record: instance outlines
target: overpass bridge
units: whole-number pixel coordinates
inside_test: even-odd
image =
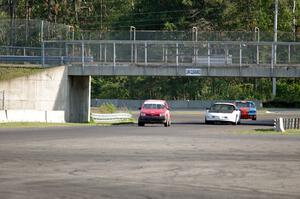
[[[142,40],[78,40],[54,41],[42,41],[41,47],[0,47],[0,63],[29,63],[41,65],[44,67],[51,67],[61,65],[67,65],[69,74],[73,76],[86,76],[90,75],[101,76],[190,76],[223,77],[300,77],[300,42],[255,42],[251,41],[247,42],[241,41],[198,41]]]
[[[58,60],[63,64],[69,65],[69,75],[80,76],[92,75],[105,76],[174,76],[196,76],[229,77],[300,77],[300,42],[253,42],[231,41],[141,41],[119,40],[90,40],[86,41],[44,41],[42,45],[41,54],[41,62],[44,67],[49,67],[56,63],[48,57],[62,57]]]

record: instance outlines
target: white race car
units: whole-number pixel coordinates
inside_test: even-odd
[[[205,116],[205,123],[208,124],[216,122],[224,122],[231,123],[235,125],[240,123],[241,113],[239,109],[234,104],[230,103],[215,103],[208,109],[207,110]]]

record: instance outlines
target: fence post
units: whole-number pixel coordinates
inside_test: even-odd
[[[40,29],[41,27],[40,32],[41,30],[40,35],[40,41],[43,42],[44,34],[44,29],[43,31],[44,27],[44,21],[42,19],[41,23],[41,25]]]
[[[168,47],[165,47],[165,63],[169,62],[168,61]]]
[[[42,60],[41,59],[42,62],[42,67],[45,67],[45,44],[43,40],[42,42],[42,56],[41,54]]]
[[[178,70],[179,60],[179,45],[180,44],[176,43],[176,64]]]
[[[113,71],[115,74],[116,60],[116,44],[114,41],[113,46]]]
[[[81,54],[82,58],[81,56],[82,61],[81,59],[82,63],[82,67],[84,67],[84,61],[85,63],[84,56],[85,52],[84,49],[85,45],[84,47],[84,41],[82,41],[81,45],[82,53]]]
[[[63,59],[63,62],[68,64],[69,62],[68,63],[69,57],[69,53],[68,44],[69,43],[65,42],[65,59]]]
[[[102,62],[102,46],[100,42],[99,47],[99,61]]]
[[[257,27],[255,27],[255,31],[257,34],[256,33],[257,39],[256,37],[257,41],[256,54],[256,61],[257,63],[255,64],[259,64],[260,60],[259,59],[259,49],[260,35],[260,29]]]
[[[107,63],[107,45],[105,43],[104,48],[104,63]]]
[[[288,48],[288,64],[292,63],[291,62],[291,46],[289,43]]]
[[[208,67],[210,67],[211,63],[211,54],[210,43],[208,43],[207,47],[208,45]],[[195,59],[195,61],[196,61],[196,60]]]
[[[146,41],[145,43],[145,65],[146,67],[148,60],[147,62],[147,57],[148,49],[147,51],[148,46]]]
[[[136,37],[136,28],[134,26],[130,26],[130,38],[131,42],[133,40],[135,43]],[[133,63],[134,59],[134,52],[135,54],[134,49],[134,44],[133,42],[131,45],[131,63]]]

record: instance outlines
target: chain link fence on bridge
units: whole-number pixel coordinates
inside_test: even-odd
[[[0,20],[0,62],[42,64],[42,56],[46,56],[46,64],[66,63],[68,61],[79,61],[92,60],[98,62],[130,62],[143,63],[147,62],[180,63],[197,63],[197,60],[202,60],[201,56],[205,56],[206,60],[215,55],[218,57],[223,56],[229,63],[250,64],[256,64],[271,63],[272,48],[272,44],[254,44],[250,42],[273,42],[273,32],[260,32],[256,30],[251,32],[239,31],[205,32],[194,29],[183,31],[160,31],[136,30],[132,26],[130,30],[124,31],[86,31],[76,30],[71,26],[52,23],[40,20],[21,20],[23,19],[11,20]],[[299,45],[293,45],[293,41],[300,41],[300,35],[296,36],[290,32],[278,32],[278,42],[291,42],[291,44],[278,45],[276,48],[277,52],[277,63],[299,63]],[[131,43],[119,43],[114,46],[112,42],[108,43],[99,43],[106,40],[117,41],[149,41],[147,48],[144,43],[135,44]],[[196,44],[186,43],[177,44],[173,43],[166,44],[155,43],[155,41],[187,42],[198,41]],[[55,43],[46,43],[43,50],[43,41],[54,41],[58,41]],[[207,41],[218,41],[208,46]],[[71,42],[78,40],[83,41],[82,43]],[[208,48],[210,48],[210,54],[208,54]],[[147,53],[147,60],[144,58]],[[71,54],[73,58],[68,58]],[[91,58],[85,59],[86,56]]]
[[[131,29],[119,31],[99,31],[95,30],[93,31],[75,30],[75,28],[69,25],[53,23],[41,20],[32,20],[18,19],[12,20],[8,19],[0,20],[0,46],[21,46],[32,47],[41,46],[41,41],[44,40],[129,40],[133,39],[133,34],[135,34],[135,40],[155,40],[190,41],[198,40],[199,41],[259,41],[274,41],[274,32],[242,31],[215,31],[205,32],[197,29],[193,29],[182,31],[139,30]],[[296,35],[291,32],[282,32],[278,31],[278,41],[287,42],[300,41],[300,34]]]
[[[38,20],[29,20],[19,19],[15,20],[5,19],[0,21],[0,46],[11,46],[34,47],[41,47],[41,40],[67,40],[72,38],[72,27],[67,25],[61,24],[51,23],[46,21]]]

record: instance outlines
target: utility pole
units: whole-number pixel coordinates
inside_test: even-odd
[[[276,44],[277,40],[278,24],[278,0],[275,0],[275,5],[274,22],[274,41]],[[276,96],[276,89],[277,91],[276,84],[276,79],[274,76],[272,79],[272,98],[275,98]],[[273,58],[273,68],[276,65],[277,61],[277,46],[275,43],[274,47]],[[274,68],[271,69],[274,70]]]

